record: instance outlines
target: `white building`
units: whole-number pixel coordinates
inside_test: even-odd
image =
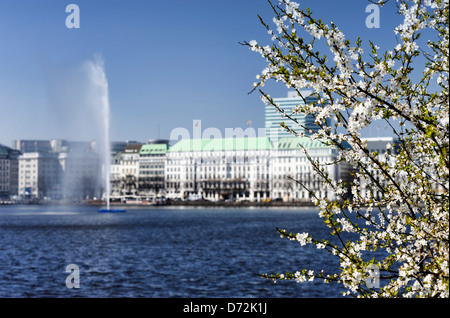
[[[194,199],[201,198],[214,201],[221,200],[261,200],[269,196],[269,177],[268,170],[271,146],[268,138],[245,137],[243,138],[187,139],[181,140],[169,149],[166,155],[165,173],[166,177],[166,197],[174,199]]]
[[[116,200],[120,200],[121,194],[121,168],[120,161],[122,154],[123,153],[118,153],[114,155],[113,155],[110,166],[110,175],[111,193],[110,195],[111,199]]]
[[[370,162],[368,158],[364,158],[362,162],[365,166],[368,172],[364,175],[372,174],[373,179],[368,178],[360,178],[359,182],[361,187],[360,196],[368,198],[372,198],[378,201],[382,196],[381,190],[374,186],[373,182],[378,182],[382,186],[386,186],[386,178],[379,169],[375,169],[376,165],[372,162]],[[391,156],[388,156],[388,160],[387,163],[392,167],[395,163],[395,154],[398,148],[398,145],[393,145],[399,143],[392,137],[374,137],[370,138],[365,138],[361,139],[366,143],[367,148],[372,154],[376,152],[378,160],[384,161],[385,156],[388,149],[392,147]]]
[[[140,196],[152,200],[159,198],[165,197],[165,170],[166,154],[168,150],[168,141],[162,140],[158,140],[142,146],[139,153],[139,172],[138,187]]]
[[[323,168],[328,175],[330,179],[336,181],[340,179],[347,181],[349,176],[350,165],[346,163],[332,164],[337,158],[337,151],[317,140],[312,140],[306,137],[288,137],[279,139],[271,154],[271,182],[270,186],[272,199],[281,199],[284,201],[300,201],[311,202],[311,196],[310,191],[312,191],[316,197],[321,198],[336,199],[334,193],[327,190],[323,180],[317,173],[301,147],[306,149],[309,156]]]
[[[139,155],[142,144],[133,143],[126,145],[124,151],[121,153],[119,158],[120,172],[119,196],[124,199],[130,198],[128,199],[136,198],[138,195],[139,165],[140,166],[139,162],[140,155]]]
[[[311,195],[300,183],[320,198],[336,199],[334,193],[327,190],[322,180],[314,170],[310,162],[299,145],[307,148],[309,155],[313,160],[317,160],[325,169],[331,180],[348,180],[349,176],[350,165],[343,163],[337,165],[333,164],[337,157],[337,151],[319,141],[314,141],[308,138],[282,138],[275,143],[271,143],[268,138],[247,138],[184,139],[180,141],[170,148],[166,157],[166,193],[168,198],[177,199],[196,199],[201,198],[213,201],[221,200],[256,201],[263,201],[267,199],[278,199],[288,202],[310,202]]]
[[[99,184],[99,159],[97,153],[94,152],[92,143],[86,142],[68,142],[64,140],[38,141],[30,140],[21,140],[14,143],[25,152],[18,157],[18,195],[26,199],[42,199],[47,198],[55,200],[62,199],[74,199],[78,200],[96,196],[100,191]]]
[[[61,167],[58,160],[58,153],[49,153],[29,152],[21,155],[18,160],[19,164],[19,175],[18,194],[24,198],[33,199],[48,197],[53,198],[60,198],[62,195],[61,182],[60,184]]]

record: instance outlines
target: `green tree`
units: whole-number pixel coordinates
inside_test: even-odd
[[[327,175],[320,162],[307,157],[325,185],[340,198],[334,201],[312,197],[319,210],[319,215],[339,243],[332,243],[327,239],[313,237],[307,233],[291,233],[279,228],[280,235],[303,245],[312,243],[319,249],[325,249],[340,259],[340,265],[335,273],[316,272],[306,269],[292,269],[296,273],[262,274],[263,277],[275,280],[294,279],[299,282],[320,278],[326,282],[335,281],[347,288],[345,293],[365,297],[449,297],[449,107],[448,84],[449,58],[449,13],[448,0],[400,0],[396,2],[397,13],[403,17],[403,23],[394,29],[399,44],[384,53],[373,41],[368,43],[368,53],[364,52],[363,42],[359,37],[352,44],[332,21],[328,24],[316,18],[309,9],[304,10],[296,3],[289,0],[281,0],[278,6],[269,1],[274,13],[275,31],[260,17],[261,22],[271,36],[271,45],[262,46],[254,40],[242,43],[261,55],[269,63],[258,76],[253,91],[258,90],[264,102],[272,105],[284,116],[300,125],[291,113],[285,113],[263,89],[264,83],[271,79],[283,83],[302,97],[302,89],[313,90],[318,103],[299,105],[294,112],[314,115],[316,124],[321,128],[316,132],[309,131],[311,139],[318,139],[340,151],[336,162],[345,161],[354,167],[352,183],[335,182]],[[385,121],[397,141],[395,145],[389,145],[384,153],[370,152],[361,136],[361,130],[377,121]],[[285,129],[298,136],[302,136],[307,127],[298,132],[282,124]],[[329,48],[330,57],[322,52],[324,44]],[[429,40],[424,42],[420,37],[425,31]],[[373,278],[380,278],[380,287]],[[378,5],[384,5],[387,1],[380,1]]]

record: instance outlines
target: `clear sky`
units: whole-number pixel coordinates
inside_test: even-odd
[[[145,141],[155,138],[168,138],[173,128],[184,127],[191,131],[194,119],[202,120],[202,128],[217,127],[222,131],[226,128],[246,127],[250,119],[254,128],[264,127],[264,106],[257,92],[248,95],[256,76],[265,66],[265,61],[257,54],[237,42],[254,40],[269,45],[270,37],[260,24],[256,14],[261,15],[272,26],[273,13],[266,0],[175,0],[169,1],[139,0],[0,0],[0,143],[10,146],[13,139],[40,139],[63,138],[71,140],[89,139],[79,119],[89,115],[77,102],[77,94],[84,94],[77,71],[81,64],[99,54],[104,60],[109,86],[111,109],[111,140],[132,140]],[[351,41],[360,35],[366,44],[370,39],[391,49],[395,44],[393,28],[400,23],[400,18],[392,14],[392,5],[381,9],[380,29],[370,29],[365,26],[367,0],[305,0],[300,2],[301,6],[308,6],[327,23],[332,19]],[[65,10],[69,3],[76,3],[80,9],[80,28],[67,28],[65,22],[68,15]],[[283,97],[288,93],[283,84],[268,86],[271,97]],[[382,135],[382,131],[375,129],[369,133]]]

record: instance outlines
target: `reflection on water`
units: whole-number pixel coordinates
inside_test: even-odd
[[[225,297],[340,297],[335,285],[324,285],[321,281],[298,284],[292,281],[273,282],[259,278],[258,273],[292,272],[305,268],[318,269],[336,268],[336,260],[324,250],[316,250],[313,246],[300,247],[298,243],[280,239],[274,227],[286,228],[290,231],[309,232],[320,235],[325,229],[314,210],[288,209],[163,208],[131,209],[125,213],[115,214],[98,213],[95,207],[0,206],[0,238],[2,242],[0,253],[0,297]],[[65,267],[70,264],[77,264],[80,269],[80,289],[68,289],[65,284],[66,276]]]

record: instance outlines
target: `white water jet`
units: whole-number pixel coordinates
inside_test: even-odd
[[[110,109],[109,98],[108,83],[104,67],[104,61],[97,56],[94,61],[89,61],[87,65],[94,94],[94,103],[93,107],[98,107],[100,126],[101,130],[98,150],[103,164],[103,178],[104,194],[108,211],[110,208],[110,195],[111,191],[110,178],[110,133]]]

